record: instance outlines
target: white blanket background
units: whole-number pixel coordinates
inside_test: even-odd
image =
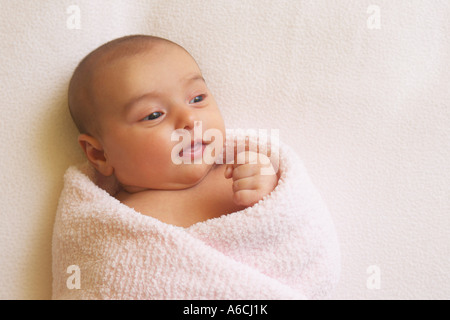
[[[340,1],[196,0],[132,0],[40,0],[0,0],[0,146],[1,158],[0,179],[0,299],[49,299],[51,295],[51,242],[54,217],[64,172],[68,166],[84,160],[76,142],[77,133],[66,108],[66,88],[73,69],[87,53],[107,41],[126,34],[145,33],[168,38],[184,46],[197,60],[230,128],[280,129],[280,138],[298,151],[332,213],[341,240],[342,264],[341,281],[335,293],[335,299],[441,299],[450,297],[450,196],[450,2],[446,0],[344,0]]]

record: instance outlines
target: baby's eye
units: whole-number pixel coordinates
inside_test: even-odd
[[[199,102],[203,101],[204,97],[203,95],[198,95],[200,96],[197,96],[190,101],[189,103],[191,104],[195,103],[199,103]]]
[[[143,119],[141,120],[145,121],[154,120],[158,118],[163,115],[162,112],[154,112],[152,113]]]

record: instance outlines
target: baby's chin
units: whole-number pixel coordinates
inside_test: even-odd
[[[154,183],[150,185],[139,187],[135,187],[122,185],[127,192],[134,193],[143,191],[158,190],[179,190],[188,189],[194,187],[204,180],[210,172],[214,165],[202,163],[203,164],[183,164],[175,170],[173,177],[167,177],[167,180],[156,184]],[[161,180],[156,178],[153,182],[156,180]]]
[[[213,167],[215,165],[202,163],[203,164],[185,164],[183,169],[177,177],[177,181],[175,183],[179,189],[185,189],[193,187],[199,184],[206,177]]]

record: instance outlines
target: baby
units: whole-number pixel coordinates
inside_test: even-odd
[[[270,136],[270,145],[262,133],[227,132],[218,107],[196,62],[186,50],[171,41],[151,36],[135,35],[113,40],[90,53],[76,68],[69,87],[69,105],[71,114],[80,132],[78,140],[89,162],[67,169],[55,219],[52,243],[52,299],[234,299],[314,299],[325,297],[336,284],[339,274],[339,249],[335,230],[326,206],[310,179],[305,168],[293,149]]]
[[[184,227],[188,227],[196,223],[241,210],[253,205],[274,190],[278,182],[278,176],[273,169],[273,174],[263,174],[261,169],[273,165],[265,161],[251,161],[249,150],[234,155],[233,163],[222,163],[224,141],[220,139],[206,139],[204,133],[209,130],[214,130],[225,137],[225,126],[219,109],[195,60],[184,48],[168,40],[152,36],[134,35],[113,40],[96,49],[83,59],[76,69],[69,85],[69,106],[72,117],[80,133],[78,141],[92,166],[103,176],[114,176],[121,188],[113,197],[144,215],[148,215],[168,224]],[[191,139],[182,142],[174,141],[173,134],[180,131],[190,134]],[[208,149],[213,161],[202,161]],[[174,154],[183,161],[174,162]],[[201,124],[201,131],[198,135],[198,124]]]

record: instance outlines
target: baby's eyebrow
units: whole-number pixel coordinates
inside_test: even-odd
[[[128,101],[125,105],[124,109],[127,110],[131,108],[131,107],[139,102],[148,98],[157,96],[157,95],[156,91],[151,91],[139,96],[133,98]]]
[[[155,91],[151,91],[146,93],[139,96],[133,98],[125,104],[125,108],[126,110],[131,108],[132,106],[145,99],[157,96],[159,94]],[[202,81],[206,84],[205,80],[201,74],[194,74],[192,77],[192,75],[185,78],[184,77],[184,81],[183,81],[186,86],[190,83],[194,82],[195,81]]]
[[[200,80],[204,82],[205,84],[206,82],[202,75],[200,74],[195,74],[190,76],[189,76],[185,78],[184,82],[187,84],[192,82]]]

